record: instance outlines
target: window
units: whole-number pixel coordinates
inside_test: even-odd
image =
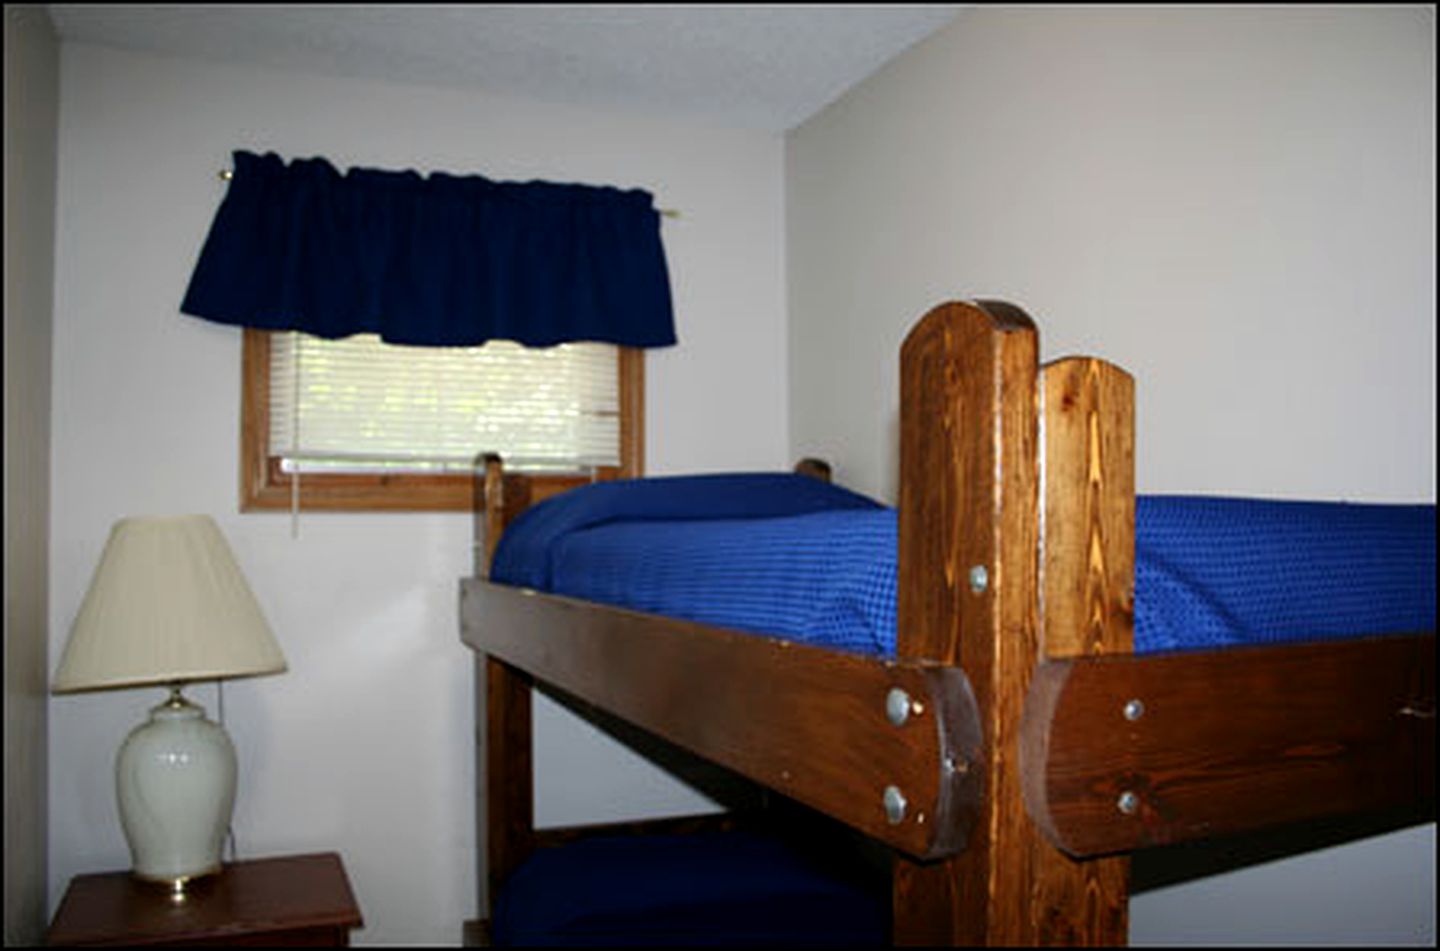
[[[472,510],[474,503],[474,457],[482,451],[500,452],[509,470],[529,470],[543,481],[573,482],[576,470],[602,479],[637,476],[643,471],[643,351],[602,344],[574,344],[535,350],[500,341],[478,348],[419,348],[388,345],[360,336],[331,341],[302,334],[248,329],[244,331],[242,414],[242,511],[299,509],[306,510]]]

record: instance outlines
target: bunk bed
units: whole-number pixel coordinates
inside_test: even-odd
[[[530,718],[531,688],[540,684],[734,772],[882,846],[891,858],[889,935],[896,944],[1124,944],[1127,935],[1128,855],[1133,850],[1341,815],[1397,813],[1416,823],[1434,818],[1434,607],[1413,630],[1356,630],[1353,637],[1211,649],[1135,652],[1135,511],[1132,378],[1103,359],[1068,358],[1040,365],[1036,325],[1014,305],[983,300],[942,304],[917,322],[901,348],[901,423],[894,650],[888,655],[833,649],[486,580],[503,529],[541,498],[568,485],[551,480],[544,489],[488,456],[477,474],[477,577],[461,581],[461,639],[476,651],[477,792],[483,907],[540,846],[573,835],[533,829]]]

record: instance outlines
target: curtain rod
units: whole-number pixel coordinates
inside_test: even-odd
[[[682,216],[679,210],[667,208],[662,208],[658,210],[661,215],[668,218],[677,219]],[[229,169],[222,169],[217,173],[220,179],[228,182],[233,178],[233,172]]]

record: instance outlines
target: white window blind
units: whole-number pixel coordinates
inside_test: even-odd
[[[470,348],[431,348],[385,344],[372,334],[328,341],[297,332],[275,333],[270,350],[270,450],[287,472],[432,472],[470,468],[479,452],[499,452],[512,470],[561,471],[620,465],[618,348],[610,344],[583,343],[536,349],[501,340]]]

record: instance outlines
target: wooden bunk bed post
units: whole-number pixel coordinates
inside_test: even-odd
[[[534,848],[531,696],[532,682],[528,675],[486,654],[477,652],[475,681],[477,768],[484,772],[477,777],[477,849],[482,860],[478,879],[480,916],[485,919],[491,915],[491,903],[501,884],[525,860]],[[475,577],[485,578],[508,513],[502,462],[498,455],[486,454],[477,468],[477,513],[484,513],[474,521],[481,537],[475,539]]]
[[[965,852],[948,860],[922,863],[896,853],[893,886],[894,937],[897,944],[966,945],[1123,944],[1127,936],[1127,860],[1078,863],[1048,843],[1026,814],[1016,753],[1027,690],[1037,663],[1047,654],[1130,650],[1130,591],[1133,584],[1133,394],[1124,375],[1096,361],[1068,361],[1040,373],[1036,327],[1024,312],[1006,303],[948,303],[932,310],[911,332],[901,352],[901,468],[897,653],[902,658],[960,665],[974,688],[985,734],[983,760],[956,767],[982,771],[984,794],[981,815]],[[1048,415],[1044,454],[1049,478],[1042,478],[1042,398]],[[1053,542],[1041,555],[1042,523]]]
[[[1042,659],[1133,653],[1135,550],[1134,384],[1129,374],[1107,362],[1091,358],[1071,358],[1044,365],[1040,371],[1041,455],[1040,623]],[[1049,876],[1040,884],[1066,893],[1042,896],[1041,905],[1077,909],[1078,932],[1053,938],[1082,944],[1124,944],[1128,937],[1128,854],[1075,862],[1059,853],[1046,835],[1046,855],[1065,874]],[[1143,712],[1142,701],[1112,710],[1112,728],[1118,730]],[[1036,816],[1031,801],[1026,798],[1029,816]],[[1027,701],[1026,714],[1031,715],[1034,704]]]

